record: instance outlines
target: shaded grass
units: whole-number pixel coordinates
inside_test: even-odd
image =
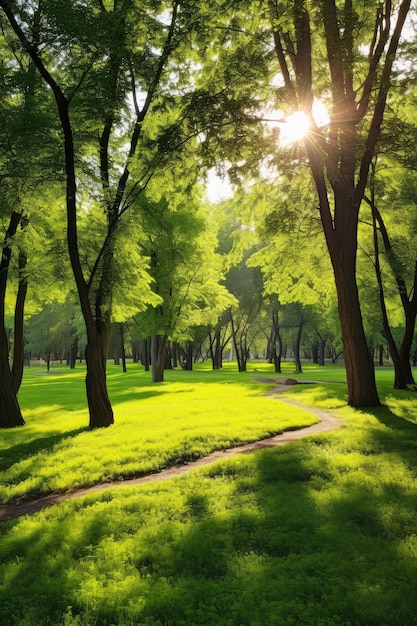
[[[417,448],[416,425],[408,418],[416,404],[415,395],[392,391],[383,381],[379,389],[385,405],[373,411],[354,411],[346,406],[344,385],[295,386],[286,393],[304,402],[331,409],[345,424],[341,429],[277,448],[229,459],[165,483],[115,489],[57,505],[48,510],[0,526],[0,623],[9,626],[65,625],[70,626],[116,625],[181,626],[206,624],[216,626],[412,626],[417,624]]]
[[[206,368],[193,372],[166,372],[166,382],[156,385],[151,383],[151,376],[139,366],[130,366],[128,374],[121,373],[120,368],[109,366],[108,385],[115,412],[115,425],[105,430],[90,431],[84,426],[89,422],[84,397],[84,367],[72,372],[59,368],[48,374],[36,367],[26,372],[20,399],[27,426],[0,433],[0,501],[8,502],[121,478],[144,474],[204,456],[215,450],[222,449],[274,435],[282,431],[312,424],[317,420],[305,410],[291,408],[265,396],[268,385],[253,382],[253,372],[241,374],[235,371],[214,372]]]

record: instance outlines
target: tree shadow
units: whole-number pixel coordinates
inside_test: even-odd
[[[269,449],[224,461],[164,486],[103,493],[82,503],[67,503],[46,513],[32,523],[23,521],[21,533],[17,522],[9,523],[1,556],[10,564],[16,557],[22,562],[5,577],[2,592],[10,615],[22,616],[26,608],[35,619],[48,605],[48,620],[58,619],[70,605],[74,624],[115,624],[245,626],[411,626],[417,623],[417,596],[414,591],[417,574],[417,485],[391,481],[391,471],[408,473],[398,456],[405,448],[400,435],[389,439],[396,417],[381,408],[382,435],[378,424],[370,431],[371,445],[360,455],[351,440],[351,430],[343,429],[281,448]],[[414,433],[413,425],[404,424],[400,431],[412,441]],[[36,584],[33,580],[33,559],[40,559]],[[20,606],[17,600],[27,592],[28,599]],[[414,448],[414,461],[417,466],[417,453]],[[383,463],[388,454],[391,463]]]
[[[0,450],[0,471],[6,470],[16,463],[26,459],[31,456],[35,455],[40,452],[46,452],[51,451],[55,445],[61,443],[67,439],[75,437],[79,434],[88,431],[88,426],[49,435],[45,437],[37,437],[29,441],[16,444]]]

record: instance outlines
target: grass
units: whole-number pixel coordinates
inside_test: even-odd
[[[118,367],[109,366],[108,385],[115,412],[115,425],[105,430],[89,431],[84,388],[85,369],[81,367],[72,372],[62,367],[48,374],[41,368],[26,370],[20,401],[27,425],[23,428],[2,432],[0,440],[0,502],[12,502],[49,493],[150,472],[207,455],[214,450],[227,448],[316,422],[311,414],[265,397],[267,385],[253,382],[254,372],[240,374],[234,370],[215,372],[204,367],[194,372],[171,371],[166,373],[166,383],[152,384],[150,374],[137,364],[124,375]]]
[[[106,490],[0,526],[0,623],[5,626],[63,625],[68,626],[184,626],[205,624],[216,626],[412,626],[417,624],[417,452],[415,394],[391,391],[392,370],[378,371],[379,391],[385,405],[373,411],[355,411],[345,406],[346,386],[324,384],[293,387],[286,393],[308,404],[332,410],[342,420],[343,428],[277,448],[229,459],[165,483]],[[134,431],[134,403],[139,411],[135,424],[152,408],[167,416],[179,410],[174,395],[192,397],[183,413],[204,439],[207,428],[217,436],[221,421],[210,429],[209,423],[219,414],[218,386],[226,386],[222,401],[243,396],[245,401],[229,413],[252,412],[250,422],[256,422],[263,411],[253,408],[267,402],[281,412],[279,401],[262,398],[268,387],[253,383],[253,374],[235,376],[233,372],[213,373],[171,373],[172,379],[156,391],[147,382],[135,391],[113,372],[109,380],[120,430]],[[43,450],[42,438],[53,464],[64,422],[68,433],[83,427],[84,414],[75,397],[72,415],[68,408],[44,410],[44,419],[51,420],[49,430],[23,393],[29,430],[24,442],[29,456],[38,439],[37,455]],[[78,432],[63,436],[71,443],[90,434],[90,452],[112,429],[96,433]],[[341,368],[326,368],[321,372],[336,382],[344,376]],[[204,398],[197,415],[189,416],[201,392]],[[58,385],[57,378],[33,375],[33,379]],[[125,453],[115,445],[113,450],[114,462]],[[305,372],[305,378],[317,378],[320,372]],[[25,380],[25,394],[32,384],[32,377]],[[145,375],[133,371],[131,382]],[[133,398],[142,389],[141,403]],[[59,421],[60,410],[65,412],[65,421]],[[185,392],[180,382],[193,388]],[[24,428],[13,434],[23,437]],[[205,422],[204,411],[212,414]],[[172,403],[177,409],[165,409]]]

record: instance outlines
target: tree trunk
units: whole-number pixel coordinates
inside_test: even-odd
[[[105,324],[101,324],[97,321],[95,336],[89,337],[85,352],[85,357],[87,370],[86,379],[86,387],[90,419],[89,424],[90,428],[100,428],[107,427],[114,423],[113,410],[108,395],[106,376],[106,367],[109,332],[109,326]]]
[[[412,343],[414,338],[417,310],[417,295],[414,295],[412,300],[407,307],[404,307],[405,318],[406,324],[402,340],[399,349],[399,356],[404,373],[405,379],[407,384],[414,385],[415,383],[411,367],[410,358]]]
[[[150,367],[150,357],[149,340],[147,339],[142,339],[141,342],[141,354],[140,358],[141,362],[144,367],[145,371],[149,371]]]
[[[120,346],[122,365],[122,369],[123,373],[127,373],[126,360],[125,342],[124,339],[124,325],[123,323],[119,323],[120,342]]]
[[[156,383],[157,382],[163,382],[164,378],[165,361],[166,347],[167,337],[159,335],[153,335],[151,338],[151,352],[152,374],[152,381]]]
[[[293,345],[294,355],[294,359],[296,371],[296,373],[302,373],[302,366],[300,356],[300,349],[301,339],[303,327],[303,323],[300,323],[299,327],[298,328],[297,335]]]
[[[9,364],[8,356],[7,337],[4,328],[4,323],[0,323],[0,428],[5,428],[21,426],[25,424],[17,399],[12,380]]]
[[[319,348],[318,363],[321,367],[325,365],[325,351],[326,341],[319,334]]]
[[[21,277],[19,281],[18,290],[16,300],[14,320],[14,333],[13,356],[13,361],[11,374],[15,393],[17,394],[20,388],[23,376],[24,364],[24,309],[27,292],[27,281],[25,277]],[[19,269],[23,269],[26,264],[26,254],[19,254]]]
[[[75,367],[76,360],[78,348],[78,337],[79,336],[75,335],[73,342],[70,348],[70,355],[69,353],[70,358],[69,361],[70,369],[74,369]]]
[[[10,264],[11,254],[10,240],[15,234],[21,218],[20,214],[16,212],[12,212],[2,247],[2,254],[0,260],[0,428],[4,428],[20,426],[25,424],[20,409],[10,369],[9,360],[9,344],[5,326],[5,302],[8,272]]]
[[[341,326],[348,390],[348,404],[354,408],[379,406],[380,402],[377,393],[373,361],[368,348],[364,331],[355,273],[355,257],[351,256],[343,260],[343,250],[340,255],[342,259],[336,259],[333,266],[338,298],[338,307]]]
[[[214,354],[213,369],[221,369],[222,367],[222,351],[221,332],[220,328],[217,328],[215,334],[215,343]]]

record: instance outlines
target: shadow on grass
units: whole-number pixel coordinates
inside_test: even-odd
[[[34,455],[39,452],[46,452],[51,451],[55,445],[89,430],[87,426],[81,428],[75,429],[43,437],[38,437],[30,441],[22,443],[18,443],[7,448],[0,450],[0,471],[6,470],[14,464],[26,459]]]
[[[349,428],[283,447],[229,460],[160,488],[104,493],[83,503],[70,503],[33,519],[11,522],[0,529],[3,535],[0,553],[4,563],[0,593],[0,621],[11,625],[61,624],[64,612],[66,625],[111,624],[246,626],[412,626],[417,624],[417,519],[417,489],[412,472],[402,461],[402,453],[411,454],[416,466],[415,425],[403,423],[385,407],[374,412],[377,419],[369,428],[370,443],[364,453],[359,452],[361,431],[358,427],[355,441]]]

